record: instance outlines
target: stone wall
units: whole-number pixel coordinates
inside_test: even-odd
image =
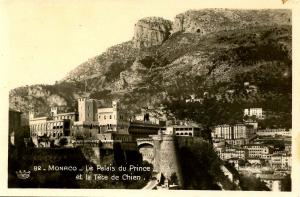
[[[183,185],[183,181],[181,169],[179,164],[179,160],[177,152],[177,145],[176,136],[166,135],[161,136],[159,135],[153,137],[154,141],[154,171],[161,172],[166,178],[170,180],[172,173],[176,173],[177,178],[179,187]]]

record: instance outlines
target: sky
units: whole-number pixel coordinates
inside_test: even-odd
[[[2,25],[0,54],[2,59],[1,64],[4,68],[3,77],[1,77],[1,85],[7,89],[34,84],[52,84],[56,81],[62,79],[66,74],[77,66],[91,58],[102,53],[109,47],[122,42],[132,39],[134,24],[141,18],[149,16],[160,16],[164,18],[172,20],[176,15],[189,9],[199,9],[205,7],[213,8],[216,7],[224,7],[224,1],[208,1],[208,2],[197,0],[167,0],[163,1],[153,0],[65,0],[12,0],[0,1],[0,24]],[[257,2],[260,2],[259,7],[270,7],[283,6],[280,0],[274,5],[270,4],[271,0],[263,2],[254,0],[242,4],[238,4],[233,0],[226,0],[226,6],[230,8],[232,7],[253,8],[257,7]]]

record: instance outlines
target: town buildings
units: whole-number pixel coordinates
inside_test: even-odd
[[[102,107],[100,100],[85,98],[78,98],[78,113],[73,112],[65,113],[58,113],[58,108],[56,107],[51,108],[50,116],[38,117],[34,117],[34,113],[30,112],[29,119],[30,131],[30,135],[33,139],[34,143],[37,147],[48,147],[52,145],[59,145],[59,139],[63,137],[67,137],[69,143],[75,139],[82,140],[80,139],[100,140],[105,141],[112,140],[123,142],[133,142],[138,138],[149,137],[149,135],[156,135],[159,130],[165,130],[165,122],[159,121],[154,122],[150,120],[149,114],[145,113],[142,120],[138,120],[134,118],[130,118],[118,101],[112,101],[111,107]]]
[[[50,112],[50,116],[39,117],[35,117],[35,113],[33,111],[29,112],[29,121],[30,135],[35,146],[40,147],[49,147],[52,145],[57,145],[59,144],[59,140],[61,136],[70,136],[71,130],[71,128],[74,123],[78,118],[78,114],[76,112],[64,113],[58,113],[58,107],[52,107]]]
[[[282,188],[281,184],[283,179],[291,173],[291,129],[288,130],[279,128],[275,129],[259,129],[258,122],[263,120],[265,117],[264,111],[260,108],[250,108],[248,109],[244,109],[244,119],[242,124],[229,125],[229,124],[218,125],[212,128],[212,141],[215,151],[222,160],[229,163],[235,167],[239,173],[249,176],[255,176],[260,178],[271,191],[280,191]]]
[[[276,153],[278,154],[273,154],[271,157],[271,165],[273,169],[285,169],[290,170],[292,166],[292,158],[290,153]]]
[[[233,146],[241,146],[247,144],[253,135],[254,134],[254,130],[252,126],[250,125],[243,124],[239,124],[231,125],[225,124],[223,125],[219,125],[213,128],[212,135],[213,142],[214,141],[218,141],[221,139],[223,139],[227,145],[228,144],[229,144]]]
[[[243,148],[248,150],[249,152],[249,157],[252,158],[259,158],[263,159],[264,157],[264,155],[270,155],[272,152],[273,151],[271,147],[267,145],[257,144],[246,144],[248,145],[244,145]]]
[[[30,134],[36,147],[44,147],[59,146],[61,138],[66,138],[69,146],[85,146],[88,142],[94,146],[101,146],[102,149],[114,150],[116,143],[122,148],[138,148],[144,159],[151,163],[154,158],[153,144],[149,142],[139,146],[138,143],[142,143],[143,140],[149,140],[149,136],[155,136],[159,134],[170,135],[182,140],[191,139],[193,140],[202,135],[201,130],[201,126],[189,123],[178,125],[174,123],[166,126],[166,121],[163,121],[144,110],[141,114],[130,116],[119,101],[112,101],[111,105],[105,108],[99,100],[86,98],[78,98],[78,112],[60,112],[58,107],[51,108],[50,115],[42,117],[34,117],[34,113],[30,113],[29,123],[30,127]],[[258,130],[258,123],[254,120],[245,120],[245,123],[218,125],[212,128],[211,136],[214,148],[220,159],[232,164],[239,172],[244,173],[243,170],[258,176],[263,173],[261,169],[267,167],[274,172],[281,171],[282,174],[288,174],[291,170],[291,144],[288,142],[291,137],[291,130],[279,129],[274,129]],[[272,189],[280,189],[282,178],[277,178],[274,176],[269,175],[262,178],[268,185]],[[260,108],[250,108],[245,114],[262,118],[265,116]],[[284,146],[280,149],[276,148],[270,141],[276,141],[279,135],[284,139]]]
[[[256,133],[256,135],[261,136],[271,136],[273,137],[278,136],[282,136],[291,137],[291,129],[288,130],[284,129],[265,129],[263,130],[258,130]]]

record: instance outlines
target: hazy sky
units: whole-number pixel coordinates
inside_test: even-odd
[[[46,83],[51,84],[58,80],[62,79],[68,72],[80,64],[91,58],[104,52],[108,47],[131,39],[133,35],[133,27],[137,20],[143,17],[150,16],[159,16],[173,20],[174,16],[189,9],[199,9],[205,7],[225,7],[220,1],[180,0],[167,1],[146,0],[88,0],[23,0],[16,1],[12,0],[0,1],[0,11],[2,30],[1,37],[2,37],[0,50],[3,60],[0,65],[4,67],[4,77],[1,78],[2,85],[10,89],[18,86],[27,85],[38,83]],[[236,7],[253,8],[257,6],[257,2],[262,2],[254,0],[250,1],[246,4],[240,5],[240,1],[226,0],[226,7]],[[275,1],[264,1],[265,4],[260,3],[260,7],[266,7],[271,4],[265,3]],[[271,7],[282,6],[281,1],[278,0],[276,4]]]

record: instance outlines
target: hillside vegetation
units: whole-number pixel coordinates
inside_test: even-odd
[[[243,107],[262,107],[271,115],[265,126],[269,126],[276,121],[278,127],[291,127],[292,81],[291,36],[290,12],[286,10],[270,10],[254,11],[256,15],[250,14],[252,11],[225,10],[214,10],[193,11],[182,14],[194,25],[193,20],[197,20],[195,24],[204,29],[206,33],[201,33],[191,30],[195,27],[185,26],[178,28],[174,22],[172,33],[168,38],[163,40],[162,44],[147,47],[135,48],[132,41],[125,42],[110,48],[104,53],[82,64],[68,74],[63,80],[52,86],[48,85],[38,85],[17,88],[10,92],[10,107],[26,112],[31,108],[45,114],[51,105],[67,105],[69,110],[76,110],[76,98],[87,94],[92,98],[102,99],[104,106],[115,98],[120,100],[124,106],[128,107],[130,113],[138,112],[141,107],[163,107],[166,111],[180,119],[191,119],[208,126],[228,122],[236,122],[241,120]],[[199,103],[186,103],[185,100],[193,94],[205,102]],[[224,23],[216,22],[215,18],[225,18]],[[265,22],[257,18],[265,16]],[[211,26],[205,26],[207,21],[211,22]],[[224,28],[227,24],[231,28]],[[248,22],[257,20],[261,22]],[[241,17],[244,13],[246,17]],[[148,32],[144,28],[143,32]]]

